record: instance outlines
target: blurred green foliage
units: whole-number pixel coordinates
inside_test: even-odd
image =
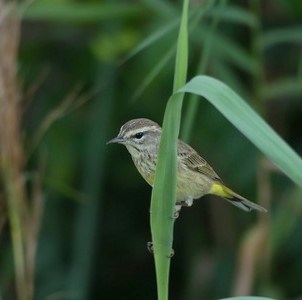
[[[115,136],[123,123],[133,118],[146,117],[161,123],[167,99],[172,93],[174,50],[181,7],[180,1],[143,0],[139,1],[67,1],[37,0],[24,9],[20,47],[19,76],[23,91],[24,105],[22,136],[29,157],[25,174],[30,187],[32,177],[38,172],[42,182],[43,208],[36,261],[35,299],[157,299],[153,258],[147,251],[146,244],[150,240],[149,211],[151,190],[136,171],[126,150],[116,146],[105,146],[106,141]],[[192,117],[192,126],[189,137],[191,143],[213,166],[229,186],[248,198],[269,208],[268,225],[254,214],[246,214],[214,197],[206,197],[198,201],[189,209],[184,209],[175,226],[174,247],[176,254],[172,260],[170,286],[170,299],[213,299],[224,298],[238,293],[240,266],[244,266],[241,256],[246,259],[244,249],[257,249],[255,269],[244,269],[252,278],[251,282],[243,281],[250,295],[260,295],[278,299],[297,299],[302,296],[302,266],[301,209],[302,191],[268,162],[263,163],[259,153],[243,136],[206,101],[201,101]],[[198,73],[197,67],[201,60],[206,41],[205,37],[214,19],[219,17],[218,23],[211,32],[211,46],[204,72],[225,82],[248,100],[301,156],[302,150],[301,132],[302,128],[302,46],[301,5],[299,1],[263,1],[257,11],[257,0],[248,2],[229,1],[221,12],[218,1],[192,2],[189,73],[188,78]],[[9,228],[5,227],[1,233],[0,276],[2,299],[13,299],[13,269]],[[67,99],[69,95],[73,95],[70,108],[51,123],[37,146],[33,148],[34,139],[46,117]],[[152,69],[157,69],[135,99],[131,100]],[[129,59],[124,59],[139,45],[138,52]],[[81,106],[77,101],[81,98],[86,99]]]

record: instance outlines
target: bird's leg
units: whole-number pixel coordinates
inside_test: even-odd
[[[192,198],[188,198],[188,199],[181,201],[180,204],[182,206],[189,207],[193,205],[193,199]]]
[[[177,219],[179,217],[180,211],[182,206],[189,207],[193,205],[193,200],[192,198],[188,198],[188,199],[178,202],[179,203],[175,205],[174,215],[173,213],[172,219]]]

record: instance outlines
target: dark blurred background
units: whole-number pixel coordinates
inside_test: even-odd
[[[106,141],[116,136],[122,124],[133,118],[147,117],[161,124],[167,100],[172,90],[175,44],[177,37],[177,26],[172,26],[180,19],[181,1],[144,0],[140,1],[115,1],[37,0],[30,4],[23,13],[19,52],[18,75],[22,93],[22,112],[21,135],[26,161],[24,172],[27,194],[31,195],[38,177],[40,205],[35,223],[39,231],[35,264],[34,299],[157,299],[153,258],[145,245],[151,240],[149,214],[151,189],[138,174],[126,149],[117,145],[106,146]],[[302,299],[302,192],[272,164],[214,108],[203,99],[190,114],[188,99],[184,105],[183,124],[187,124],[186,140],[207,159],[229,186],[248,198],[268,208],[269,214],[258,216],[255,212],[247,214],[216,197],[205,197],[195,202],[192,208],[184,209],[176,223],[174,235],[174,249],[176,253],[172,260],[170,290],[170,299],[215,299],[235,295],[261,295],[279,299]],[[192,1],[191,10],[205,13],[191,26],[190,43],[189,79],[201,72],[198,66],[202,64],[202,71],[225,82],[248,101],[301,156],[302,150],[302,2],[298,0],[260,1]],[[6,223],[1,231],[0,278],[2,299],[14,299],[14,271],[9,227]],[[129,58],[129,53],[150,35],[155,41]],[[34,203],[28,195],[27,205]]]

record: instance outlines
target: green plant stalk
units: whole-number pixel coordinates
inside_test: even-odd
[[[5,187],[7,199],[8,208],[8,216],[9,220],[12,243],[15,268],[16,284],[17,300],[28,300],[27,286],[25,272],[26,274],[25,257],[25,251],[23,241],[23,237],[21,217],[20,208],[20,204],[18,192],[18,187],[14,184],[13,171],[7,164],[4,172],[2,174],[6,174],[5,178]]]
[[[180,122],[180,113],[183,95],[179,95],[170,99],[168,103],[163,124],[163,128],[157,163],[157,170],[162,170],[161,172],[157,171],[151,201],[151,227],[155,264],[157,281],[158,295],[158,300],[164,300],[168,299],[169,270],[170,268],[170,257],[172,253],[173,231],[174,220],[173,219],[173,213],[175,204],[176,192],[177,161],[176,158],[177,150],[176,145],[172,140],[177,140],[179,129],[179,124],[177,128],[177,122]],[[160,159],[164,157],[167,159]],[[167,183],[169,179],[169,185]]]
[[[183,11],[181,21],[180,29],[178,38],[177,51],[176,56],[175,69],[173,85],[173,94],[185,84],[187,75],[188,59],[188,14],[189,0],[184,0],[183,7]],[[179,113],[181,112],[180,110]]]
[[[174,224],[173,217],[176,198],[177,155],[177,141],[180,125],[181,110],[183,98],[183,94],[178,94],[172,96],[168,101],[163,122],[163,129],[159,149],[155,178],[154,187],[152,191],[151,206],[151,228],[157,283],[157,292],[159,300],[167,300],[168,296],[170,261],[172,249],[173,235],[173,228]],[[188,57],[188,42],[187,21],[189,0],[184,0],[183,5],[183,9],[177,47],[173,92],[177,90],[185,84],[187,71]]]

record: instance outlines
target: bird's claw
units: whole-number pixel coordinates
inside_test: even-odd
[[[175,207],[173,215],[171,218],[174,220],[176,220],[179,216],[181,208],[181,205],[177,205],[179,204],[175,205]]]
[[[175,211],[173,214],[173,216],[171,217],[174,221],[175,220],[179,217],[180,212],[179,214],[179,211]]]
[[[175,253],[174,249],[171,249],[171,251],[170,255],[166,256],[169,258],[172,258],[175,254]]]
[[[193,199],[189,198],[185,200],[180,202],[180,205],[185,207],[189,207],[193,205]]]
[[[147,242],[147,247],[148,251],[152,254],[154,253],[153,243],[151,242]]]

